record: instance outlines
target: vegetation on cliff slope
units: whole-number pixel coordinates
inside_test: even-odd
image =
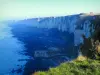
[[[51,68],[47,71],[43,72],[42,71],[38,72],[36,72],[32,75],[100,75],[100,61],[96,60],[94,60],[88,59],[90,60],[80,61],[75,61],[63,63],[59,66],[55,68]]]

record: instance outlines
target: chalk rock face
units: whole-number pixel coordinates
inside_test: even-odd
[[[23,20],[21,20],[12,24],[11,29],[12,27],[12,34],[21,41],[24,42],[27,49],[31,51],[27,54],[33,56],[34,50],[43,50],[47,49],[46,50],[51,47],[51,48],[53,47],[57,48],[61,50],[65,49],[69,50],[70,49],[69,46],[78,46],[81,42],[82,44],[83,40],[81,36],[83,34],[87,37],[91,36],[90,35],[90,27],[89,27],[91,23],[91,20],[94,19],[94,16],[87,16],[83,17],[83,14],[78,14],[74,15],[67,16],[55,17],[51,17],[35,18]],[[29,51],[25,50],[28,52],[29,52]]]
[[[76,44],[75,45],[80,43],[81,41],[82,43],[81,35],[83,34],[87,37],[91,36],[90,35],[90,29],[89,25],[92,23],[89,21],[95,18],[92,16],[87,16],[83,17],[82,18],[83,14],[78,14],[76,15],[67,16],[59,17],[49,17],[41,19],[39,21],[38,27],[41,28],[48,28],[48,29],[52,28],[56,28],[61,31],[66,31],[70,33],[74,33],[75,38],[73,39],[77,40],[76,37],[76,36],[79,37],[79,43],[78,41],[76,42],[77,41],[73,42]]]

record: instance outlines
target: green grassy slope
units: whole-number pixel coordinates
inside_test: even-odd
[[[55,68],[51,68],[47,71],[43,72],[42,71],[34,73],[33,75],[100,75],[100,61],[98,60],[94,60],[88,59],[90,60],[80,61],[74,61],[63,63],[59,66]]]

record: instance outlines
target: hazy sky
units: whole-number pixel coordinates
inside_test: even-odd
[[[95,12],[99,13],[100,11],[100,0],[0,0],[0,18],[3,19],[10,19],[17,18],[15,19],[24,18],[29,18],[43,16],[54,16],[67,15],[81,13],[87,13],[92,12],[96,13]]]

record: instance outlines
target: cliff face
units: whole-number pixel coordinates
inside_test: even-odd
[[[66,31],[70,33],[74,33],[74,44],[77,45],[82,42],[81,34],[82,35],[83,34],[87,37],[91,36],[90,35],[90,28],[91,20],[95,19],[95,16],[87,16],[86,14],[86,16],[83,14],[79,14],[77,15],[66,16],[60,17],[55,17],[45,18],[39,21],[39,27],[44,28],[44,27],[47,28],[56,28],[60,31],[65,32],[63,31],[67,32]]]
[[[81,34],[82,35],[83,34],[87,37],[91,36],[90,35],[90,29],[89,25],[91,24],[91,20],[95,19],[94,18],[94,16],[89,16],[82,14],[79,14],[75,15],[66,16],[56,17],[51,17],[39,18],[26,20],[27,23],[28,21],[28,26],[31,22],[32,24],[31,25],[38,28],[45,28],[50,29],[55,28],[59,30],[59,31],[73,33],[74,35],[74,44],[77,45],[82,42]],[[80,41],[77,40],[78,38],[79,40]],[[32,21],[33,19],[33,23]]]
[[[39,21],[39,27],[41,27],[44,28],[42,27],[49,28],[57,28],[59,30],[63,31],[74,32],[76,24],[75,26],[75,24],[79,18],[79,15],[72,15],[74,16],[70,16],[56,17],[51,17],[45,18]]]
[[[12,25],[12,31],[15,37],[18,37],[21,41],[26,42],[29,44],[31,43],[32,44],[33,42],[33,45],[35,40],[36,42],[37,38],[38,38],[42,40],[41,45],[42,46],[44,42],[48,40],[48,38],[50,42],[51,41],[55,42],[56,39],[56,44],[58,39],[58,41],[62,41],[64,46],[64,42],[63,42],[64,40],[67,46],[68,44],[72,43],[76,46],[80,44],[81,42],[82,44],[83,39],[82,41],[81,35],[83,34],[87,37],[91,36],[90,35],[90,27],[89,27],[91,23],[91,20],[95,19],[94,18],[94,16],[84,16],[84,14],[78,14],[76,15],[65,16],[57,17],[52,17],[36,18],[23,20],[19,21]],[[51,45],[54,43],[46,42],[48,43],[52,46],[58,46],[57,44],[55,45]],[[43,42],[43,38],[47,39]],[[51,38],[49,37],[53,37],[53,39]],[[61,47],[60,43],[59,44]],[[71,36],[72,35],[74,36]]]

